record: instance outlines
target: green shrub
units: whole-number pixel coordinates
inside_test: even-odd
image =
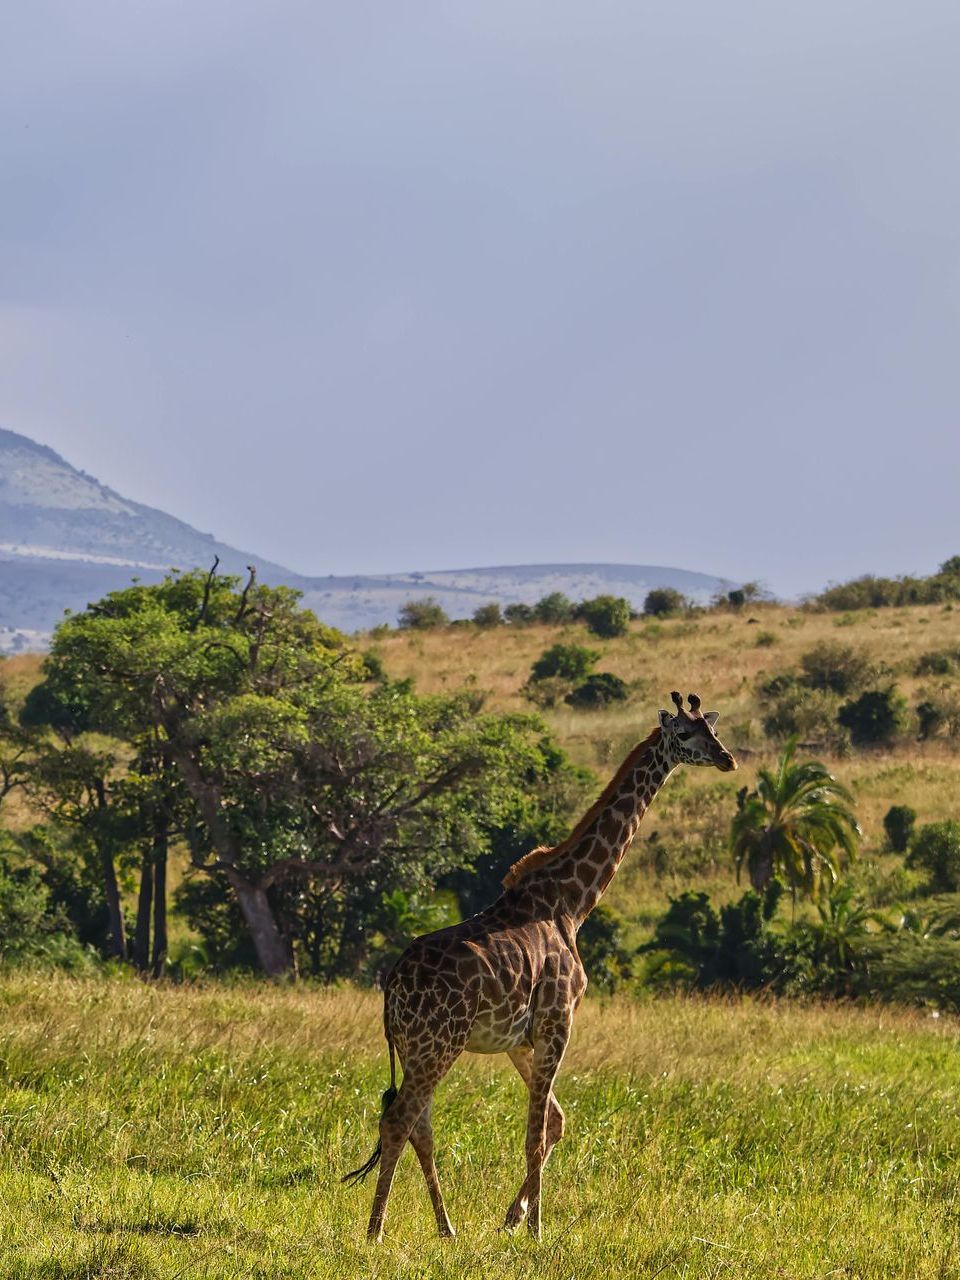
[[[375,652],[371,650],[362,653],[364,679],[374,682],[383,683],[387,678],[386,671],[381,657]]]
[[[504,610],[504,617],[507,624],[514,626],[526,625],[534,621],[535,617],[534,610],[531,606],[517,601],[506,606]]]
[[[883,819],[883,825],[886,832],[890,848],[896,853],[905,853],[908,848],[915,824],[917,815],[915,810],[908,806],[898,804],[890,807]]]
[[[763,720],[764,733],[778,740],[794,737],[803,742],[838,746],[844,737],[837,724],[838,696],[827,691],[806,689],[794,683],[787,683],[773,700]]]
[[[960,821],[948,820],[922,826],[912,839],[906,859],[907,867],[920,869],[927,873],[934,892],[957,892],[960,888]]]
[[[502,625],[505,620],[499,602],[491,602],[480,606],[474,611],[472,620],[479,627],[485,629],[493,628]]]
[[[868,657],[863,652],[839,642],[823,641],[801,656],[802,682],[807,688],[830,691],[840,695],[847,695],[855,692],[862,687],[871,674],[871,666]]]
[[[599,651],[575,644],[556,643],[543,651],[532,666],[530,680],[536,682],[551,678],[560,678],[573,684],[583,681],[590,673],[594,663],[600,656]]]
[[[643,609],[643,615],[657,617],[669,616],[682,612],[687,606],[686,597],[676,589],[667,587],[651,589],[645,598]]]
[[[533,613],[536,620],[541,623],[551,625],[558,625],[571,621],[574,615],[574,605],[565,594],[558,592],[552,592],[541,598],[533,607]]]
[[[432,596],[422,599],[409,601],[400,608],[398,616],[398,624],[401,629],[422,630],[438,628],[448,625],[450,620],[443,608]]]
[[[925,740],[936,736],[943,726],[944,722],[943,709],[935,699],[926,699],[917,705],[916,710],[918,725],[918,734],[921,740]]]
[[[49,892],[37,871],[31,868],[9,869],[0,864],[0,961],[9,964],[46,964],[73,969],[83,969],[93,964],[91,953],[81,945],[73,933],[65,913],[51,907]]]
[[[612,993],[632,976],[632,955],[624,943],[624,922],[622,916],[601,902],[586,919],[577,936],[577,947],[591,986],[607,993]]]
[[[850,731],[853,742],[857,745],[888,745],[906,732],[910,723],[910,712],[905,698],[894,688],[867,690],[857,698],[842,705],[837,714],[838,722]]]
[[[893,934],[874,934],[859,946],[858,962],[852,977],[853,989],[857,994],[947,1009],[955,1012],[960,1011],[960,941],[947,937],[927,937],[908,931],[899,931]]]
[[[952,739],[960,737],[960,692],[950,687],[943,687],[935,691],[924,691],[925,696],[916,708],[919,736],[924,739],[942,736]]]
[[[576,617],[583,620],[591,632],[600,637],[611,638],[624,634],[628,628],[631,617],[631,606],[625,598],[608,595],[601,595],[592,599],[583,601],[577,606]]]
[[[611,673],[595,673],[588,676],[586,680],[571,692],[565,699],[566,703],[578,709],[600,709],[613,702],[626,700],[629,692],[628,685],[619,677]]]
[[[771,647],[778,643],[778,638],[774,632],[766,630],[757,633],[755,639],[755,647],[762,648]]]
[[[960,650],[956,649],[928,650],[920,656],[915,665],[914,674],[918,676],[935,675],[947,675],[956,673],[960,666]]]

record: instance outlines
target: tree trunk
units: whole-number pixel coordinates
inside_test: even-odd
[[[221,811],[219,790],[205,779],[196,761],[189,751],[176,745],[171,734],[171,755],[189,792],[196,803],[217,855],[220,866],[236,894],[244,918],[251,933],[258,959],[264,971],[272,978],[293,972],[293,953],[288,941],[279,928],[264,887],[248,880],[237,867],[240,860],[235,838]]]
[[[137,912],[133,949],[133,963],[138,972],[142,974],[147,971],[149,959],[150,925],[153,890],[154,869],[151,854],[148,850],[143,855],[141,867]]]
[[[278,977],[291,973],[293,969],[293,955],[288,941],[280,932],[265,889],[246,880],[233,868],[226,868],[225,873],[235,892],[243,915],[251,934],[261,967],[268,976]]]
[[[166,888],[168,845],[168,831],[166,817],[158,818],[153,847],[154,893],[154,933],[152,959],[152,977],[157,978],[163,977],[168,946]]]
[[[105,895],[109,916],[110,938],[110,955],[123,960],[127,959],[127,945],[121,900],[111,847],[108,842],[100,843],[99,851],[104,882]]]
[[[110,954],[122,960],[126,960],[128,955],[124,921],[121,900],[113,855],[112,843],[108,836],[98,833],[96,837],[96,842],[102,870],[106,903],[108,908],[111,940]],[[102,813],[107,807],[105,781],[101,778],[96,780],[94,787],[98,808]]]

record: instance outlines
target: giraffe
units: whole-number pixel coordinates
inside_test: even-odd
[[[384,984],[384,1027],[389,1053],[391,1085],[383,1095],[379,1142],[368,1162],[342,1179],[349,1183],[361,1181],[380,1164],[367,1239],[382,1241],[387,1203],[397,1162],[407,1141],[413,1146],[424,1174],[441,1238],[455,1235],[445,1207],[435,1167],[431,1114],[433,1091],[463,1051],[507,1054],[528,1088],[525,1178],[505,1214],[504,1229],[512,1230],[526,1220],[530,1234],[540,1239],[542,1170],[554,1146],[564,1133],[564,1115],[552,1089],[570,1037],[573,1017],[588,984],[576,945],[577,932],[612,880],[652,800],[678,764],[692,764],[733,771],[738,764],[716,736],[717,712],[700,713],[700,697],[690,694],[688,712],[678,691],[671,693],[677,712],[660,711],[658,727],[629,753],[606,788],[561,844],[533,850],[511,866],[503,881],[504,892],[493,905],[461,923],[416,939],[398,960]],[[396,1087],[396,1056],[403,1067],[402,1083]]]

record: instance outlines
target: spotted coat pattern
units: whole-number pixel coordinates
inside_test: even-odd
[[[737,764],[714,734],[715,713],[700,714],[696,695],[690,697],[691,713],[684,710],[679,694],[673,694],[677,715],[661,711],[659,727],[630,753],[607,788],[564,842],[552,849],[535,851],[510,868],[502,896],[489,908],[455,926],[419,938],[403,953],[385,983],[384,1025],[393,1063],[394,1049],[403,1067],[402,1085],[385,1109],[380,1126],[380,1169],[368,1231],[369,1238],[380,1241],[394,1170],[405,1143],[410,1140],[423,1169],[441,1237],[454,1234],[442,1197],[434,1161],[431,1108],[434,1089],[463,1051],[507,1053],[529,1089],[525,1177],[506,1213],[505,1228],[517,1227],[525,1218],[532,1234],[540,1235],[542,1169],[564,1129],[564,1116],[552,1088],[569,1040],[574,1013],[588,984],[577,949],[577,930],[601,898],[637,832],[644,813],[673,770],[681,763],[733,769]]]

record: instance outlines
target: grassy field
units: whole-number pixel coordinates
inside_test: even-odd
[[[437,1242],[426,1194],[412,1152],[400,1164],[384,1247],[372,1250],[363,1239],[371,1188],[343,1189],[336,1177],[368,1154],[386,1071],[377,997],[368,992],[208,985],[196,988],[6,975],[0,982],[0,1274],[13,1280],[273,1277],[609,1277],[951,1277],[960,1273],[960,1052],[957,1022],[909,1011],[678,999],[585,1003],[558,1087],[569,1128],[546,1173],[543,1244],[495,1230],[522,1174],[522,1086],[505,1059],[464,1058],[441,1087],[436,1110],[440,1173],[459,1239]]]

